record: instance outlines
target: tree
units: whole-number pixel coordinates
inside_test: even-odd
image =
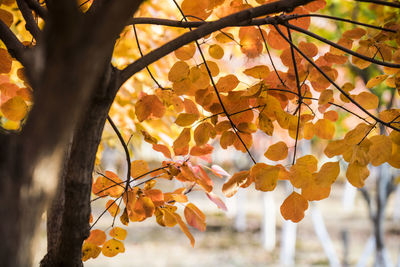
[[[386,162],[399,169],[399,110],[391,106],[398,101],[399,79],[399,51],[398,19],[395,15],[398,9],[384,9],[385,5],[399,8],[398,2],[371,1],[378,16],[379,26],[319,14],[310,14],[325,6],[325,1],[300,0],[254,1],[250,4],[239,1],[184,1],[180,4],[172,0],[178,13],[175,20],[133,16],[141,6],[140,13],[148,16],[151,3],[129,0],[112,1],[102,0],[87,1],[47,0],[42,3],[35,0],[3,0],[0,15],[0,38],[6,47],[0,51],[2,73],[1,94],[2,130],[0,137],[1,214],[2,218],[0,234],[2,239],[1,262],[7,266],[28,266],[32,261],[30,247],[42,213],[48,206],[48,252],[41,266],[82,266],[82,242],[89,236],[90,201],[91,191],[99,197],[111,197],[106,209],[116,217],[120,207],[126,211],[119,216],[122,222],[140,221],[155,214],[159,224],[170,226],[179,224],[184,232],[191,237],[186,225],[172,205],[198,185],[208,193],[212,188],[211,181],[201,165],[188,162],[188,156],[199,157],[209,155],[213,149],[208,140],[218,137],[223,148],[233,145],[238,150],[248,154],[254,163],[252,169],[234,174],[223,187],[224,194],[230,196],[240,187],[246,187],[254,182],[257,190],[269,191],[275,188],[278,179],[289,179],[295,188],[301,188],[301,195],[295,191],[282,203],[281,212],[285,219],[301,221],[310,201],[326,198],[340,170],[337,162],[325,163],[317,173],[317,159],[311,155],[296,159],[296,147],[301,138],[333,139],[335,132],[336,111],[327,109],[334,106],[363,121],[341,139],[330,142],[324,151],[329,157],[341,154],[348,163],[347,178],[355,187],[362,187],[368,175],[368,162],[375,166]],[[129,101],[135,101],[135,111],[126,113],[153,148],[171,159],[155,170],[148,170],[145,163],[139,160],[131,162],[128,143],[108,114],[118,91],[127,92],[122,86],[133,76],[133,86],[144,86],[136,74],[145,68],[160,89],[151,92],[130,95]],[[256,162],[249,150],[254,132],[258,129],[271,136],[279,127],[294,140],[292,165],[287,168],[281,165],[271,166]],[[93,169],[104,126],[107,118],[126,151],[128,171],[124,180],[109,171],[92,181]],[[392,96],[389,101],[381,100],[373,93],[365,91],[354,95],[350,92],[354,87],[350,82],[340,86],[335,83],[338,73],[336,66],[347,62],[350,54],[356,68],[366,69],[372,62],[382,74],[369,80],[367,87],[376,87],[386,79]],[[241,53],[251,60],[266,53],[266,62],[244,70],[244,74],[251,77],[252,86],[239,85],[238,75],[219,72],[227,41],[238,44],[232,49],[233,57]],[[178,31],[173,39],[143,55],[135,27],[142,24],[185,28],[189,31]],[[308,30],[311,17],[339,20],[358,26],[344,32],[338,42],[326,39]],[[146,129],[171,122],[183,128],[173,143],[173,159],[169,146],[160,143],[154,130],[151,135]],[[154,180],[161,177],[183,181],[190,185],[187,189],[168,194],[152,188]],[[186,204],[185,215],[188,223],[200,229],[205,227],[203,214],[193,204]],[[167,75],[172,88],[162,86],[151,65],[173,51],[178,59],[173,65],[163,61],[164,68],[157,72],[162,80]],[[266,150],[266,158],[277,161],[287,157],[288,144],[279,142]],[[313,42],[300,41],[295,31],[332,46],[329,52],[321,53]],[[93,239],[99,238],[93,230],[83,256],[94,257],[100,250]],[[123,49],[124,40],[132,41],[135,36],[139,51],[130,54]],[[109,256],[115,255],[119,243],[112,238],[108,248]],[[285,67],[278,67],[271,48],[280,53],[280,60]],[[318,100],[318,112],[323,118],[317,117],[311,104]],[[356,111],[343,106],[343,102],[350,102],[357,107]],[[157,175],[132,185],[135,181],[149,174]],[[208,59],[203,45],[208,46],[208,53],[218,64]],[[191,143],[191,127],[196,122],[194,139]],[[124,97],[118,97],[116,105],[124,106]],[[116,228],[111,236],[124,235]],[[118,50],[125,51],[126,55],[118,57]],[[382,126],[381,134],[375,130],[377,125]],[[189,61],[194,55],[199,64]]]

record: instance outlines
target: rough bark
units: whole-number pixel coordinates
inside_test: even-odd
[[[42,261],[40,266],[81,266],[81,247],[84,240],[88,237],[89,231],[90,201],[90,196],[92,175],[97,149],[100,142],[103,129],[109,110],[115,96],[115,71],[113,71],[110,84],[105,94],[98,94],[93,98],[77,128],[74,134],[71,149],[62,179],[61,188],[56,200],[49,211],[48,220],[48,253]]]

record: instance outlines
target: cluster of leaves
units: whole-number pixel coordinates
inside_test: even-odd
[[[21,122],[26,116],[32,104],[32,89],[27,82],[26,78],[23,73],[23,69],[20,63],[11,56],[2,42],[0,45],[0,90],[1,94],[0,107],[0,119],[1,127],[8,130],[20,130]],[[13,28],[19,33],[19,37],[24,40],[31,40],[30,34],[20,25],[22,15],[12,11],[15,6],[15,0],[13,1],[1,1],[0,18],[8,27]],[[32,42],[26,41],[23,44],[29,46]]]
[[[119,216],[121,223],[126,226],[131,222],[140,222],[155,215],[158,224],[165,227],[171,227],[178,225],[190,240],[192,246],[194,246],[195,241],[188,228],[187,224],[201,231],[206,231],[205,215],[192,203],[188,203],[187,194],[192,190],[195,185],[198,185],[205,191],[208,198],[222,209],[226,210],[226,207],[219,197],[211,192],[213,187],[213,182],[201,165],[193,165],[186,161],[180,162],[164,161],[162,167],[150,171],[146,161],[140,160],[136,160],[131,163],[131,170],[130,177],[135,177],[131,180],[122,181],[115,173],[105,170],[105,174],[98,176],[93,184],[92,193],[98,197],[94,200],[108,197],[109,199],[106,204],[104,213],[92,224],[92,228],[103,214],[108,211],[114,219]],[[114,239],[110,240],[105,243],[106,237],[105,233],[100,230],[96,229],[91,231],[90,237],[85,242],[83,249],[83,260],[97,257],[101,251],[105,256],[112,257],[125,250],[122,242]],[[171,192],[163,192],[159,189],[155,189],[157,178],[163,178],[169,180],[175,179],[179,181],[191,184],[190,188],[181,187]],[[126,236],[126,230],[116,227],[110,232],[110,236],[120,240],[124,240]],[[169,150],[166,146],[160,144],[156,145],[153,144],[153,148],[157,151],[161,151],[171,157]],[[186,224],[178,213],[176,203],[180,203],[184,208],[183,212],[186,222]],[[221,169],[215,166],[212,170],[215,174],[221,177],[227,174]],[[124,208],[120,207],[123,199]],[[135,185],[130,186],[131,181]]]
[[[368,165],[378,166],[386,162],[396,168],[400,168],[400,109],[396,108],[400,92],[400,26],[398,12],[384,6],[370,5],[381,18],[376,25],[315,13],[326,6],[326,0],[304,1],[305,5],[263,17],[253,18],[252,14],[273,2],[286,4],[292,1],[240,0],[184,0],[180,4],[174,0],[160,10],[159,3],[146,2],[122,33],[115,46],[112,63],[126,74],[131,62],[144,57],[143,49],[152,50],[176,35],[180,42],[194,30],[197,34],[195,41],[179,45],[172,55],[165,57],[135,76],[122,86],[110,113],[109,121],[125,151],[128,169],[125,179],[110,171],[93,178],[92,192],[96,199],[107,199],[104,212],[92,223],[92,229],[101,217],[108,212],[113,218],[109,241],[104,231],[94,228],[83,246],[83,261],[101,254],[112,257],[125,250],[122,242],[126,236],[126,230],[113,226],[118,215],[123,226],[133,222],[139,222],[154,216],[159,225],[170,227],[178,225],[194,246],[194,239],[187,225],[205,231],[205,215],[187,197],[194,190],[202,190],[220,209],[227,209],[221,199],[212,192],[213,182],[209,176],[210,172],[220,177],[229,175],[218,167],[207,167],[216,143],[223,149],[231,147],[248,155],[254,164],[250,169],[237,172],[228,178],[222,189],[225,196],[231,197],[240,189],[254,184],[256,191],[274,191],[279,180],[287,180],[293,185],[293,191],[281,204],[281,214],[286,219],[297,223],[303,218],[309,202],[328,198],[333,183],[339,177],[341,157],[348,165],[345,176],[354,187],[362,187],[369,174]],[[19,129],[32,103],[31,90],[18,63],[14,61],[2,44],[0,55],[1,126],[6,129]],[[153,150],[162,153],[165,159],[158,168],[151,170],[145,160],[131,161],[129,147],[111,118],[116,120],[125,133],[151,144]],[[16,1],[1,1],[0,19],[22,39],[29,41],[23,45],[34,45],[19,12],[14,12]],[[311,19],[339,21],[352,26],[342,32],[338,40],[327,40],[311,28]],[[325,148],[324,152],[329,158],[336,157],[334,161],[321,163],[320,168],[316,157],[310,154],[297,158],[298,144],[302,139],[319,141]],[[361,86],[342,77],[340,71],[343,65],[360,70],[369,68],[372,63],[378,74]],[[280,140],[263,150],[265,159],[256,159],[251,151],[256,131]],[[180,181],[184,185],[171,193],[156,188],[156,180],[163,179]],[[345,116],[353,117],[357,122],[351,125],[344,136],[339,136],[338,126]],[[380,99],[374,89],[383,87],[388,88],[389,100]],[[93,1],[78,0],[82,12],[87,12]],[[153,17],[156,12],[161,16],[175,19],[157,19]],[[184,221],[176,203],[183,206]],[[269,164],[258,162],[268,160]],[[172,26],[164,31],[164,26]],[[207,27],[214,29],[206,32]]]
[[[335,124],[339,119],[340,110],[359,119],[361,123],[349,131],[343,138],[328,143],[324,152],[330,158],[341,155],[348,164],[346,177],[353,186],[361,188],[369,174],[368,163],[377,166],[387,162],[397,169],[400,163],[398,124],[400,120],[400,109],[383,109],[375,115],[381,104],[378,96],[368,89],[376,87],[386,80],[386,85],[397,89],[397,94],[393,93],[393,99],[399,96],[399,48],[398,21],[391,19],[381,28],[365,24],[345,31],[336,42],[324,39],[308,30],[314,12],[326,6],[325,1],[314,1],[289,13],[281,14],[265,19],[267,27],[263,28],[259,25],[225,29],[205,37],[202,42],[196,41],[180,48],[174,52],[176,60],[165,75],[171,87],[162,87],[159,81],[164,81],[162,72],[156,80],[151,70],[146,70],[160,89],[140,92],[133,113],[130,107],[126,111],[153,150],[161,152],[168,160],[152,173],[147,168],[142,173],[151,176],[150,181],[139,183],[144,185],[143,189],[123,187],[115,188],[116,192],[108,194],[115,200],[109,200],[106,208],[114,218],[120,210],[116,202],[120,197],[124,200],[125,208],[120,218],[123,223],[143,220],[154,215],[159,225],[171,227],[178,224],[194,245],[194,240],[186,225],[176,211],[175,203],[184,203],[188,201],[186,195],[195,187],[204,190],[213,201],[223,209],[223,201],[211,196],[212,181],[201,166],[189,163],[196,162],[196,157],[207,159],[214,149],[210,142],[218,139],[221,148],[233,147],[237,150],[248,154],[254,164],[250,169],[235,173],[224,183],[222,191],[227,198],[233,196],[239,188],[245,188],[254,183],[256,191],[272,191],[276,188],[278,180],[288,180],[293,186],[293,191],[283,202],[280,210],[284,219],[296,222],[302,221],[309,202],[321,200],[329,196],[332,184],[337,180],[340,172],[340,161],[325,162],[318,170],[318,160],[311,154],[296,159],[297,142],[304,139],[332,140],[337,135]],[[240,1],[184,1],[177,7],[185,22],[212,20],[253,7],[249,3]],[[364,90],[359,90],[352,82],[346,81],[340,87],[336,82],[339,76],[338,65],[351,64],[360,69],[368,68],[371,63],[382,64],[384,73],[371,79]],[[273,165],[257,162],[250,151],[256,131],[261,131],[269,136],[278,135],[283,139],[266,148],[264,156],[269,160],[280,164]],[[191,203],[186,205],[184,212],[187,224],[201,230],[205,231],[205,216]],[[143,124],[153,129],[156,122],[167,125],[170,130],[180,129],[174,141],[158,143],[159,135],[153,130],[154,137],[145,130]],[[228,53],[237,57],[243,56],[255,62],[240,72],[228,73],[224,64]],[[157,177],[176,179],[189,185],[171,193],[165,193],[152,187]],[[106,188],[123,182],[113,174],[107,171],[105,176],[97,178],[93,188],[96,195],[103,196]],[[317,39],[329,45],[329,49],[319,47],[309,39],[292,34],[296,31]],[[390,137],[379,132],[378,123],[392,129]],[[285,165],[290,151],[294,152],[291,165]],[[269,63],[259,60],[266,51]],[[279,60],[272,56],[274,51],[279,55]],[[135,28],[136,45],[140,48]],[[140,173],[130,175],[140,179]],[[257,1],[256,6],[267,1]],[[131,170],[142,168],[136,165]],[[360,111],[368,117],[358,115]],[[206,58],[206,50],[210,58]]]

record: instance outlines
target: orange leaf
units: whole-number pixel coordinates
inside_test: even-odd
[[[315,177],[315,181],[316,185],[319,185],[323,187],[330,187],[336,180],[340,172],[340,169],[339,162],[327,162],[322,165],[322,166],[320,170],[316,175]]]
[[[171,158],[171,153],[168,147],[164,145],[160,144],[153,144],[153,150],[163,153],[163,155],[167,158]]]
[[[91,258],[97,258],[101,251],[101,248],[98,246],[92,243],[88,242],[85,241],[82,246],[82,261],[86,261]]]
[[[115,227],[111,229],[109,233],[111,237],[113,237],[119,240],[125,240],[125,239],[127,235],[127,231],[124,229],[119,227]]]
[[[153,203],[155,207],[158,207],[164,204],[164,195],[162,191],[157,189],[147,189],[149,190],[144,190],[145,195],[149,197]]]
[[[192,247],[194,247],[195,241],[194,237],[193,236],[190,232],[187,226],[183,221],[179,215],[175,213],[173,215],[175,216],[176,220],[180,227],[182,231],[189,239]]]
[[[369,171],[367,167],[362,165],[357,162],[353,162],[348,165],[348,170],[347,168],[346,176],[349,182],[354,186],[358,188],[362,188],[364,186],[364,182],[367,178],[369,175]]]
[[[280,141],[270,146],[266,152],[265,152],[264,156],[273,161],[275,161],[282,160],[286,158],[288,154],[288,148],[285,142]]]
[[[378,96],[368,92],[361,92],[361,93],[355,96],[354,100],[360,104],[363,108],[368,109],[373,109],[377,108],[379,104],[379,100]]]
[[[184,214],[187,222],[188,224],[189,225],[196,228],[201,231],[205,231],[206,227],[205,219],[205,215],[193,204],[192,203],[188,203],[185,208],[184,210]]]
[[[135,108],[135,113],[139,121],[141,122],[147,119],[151,116],[158,118],[161,118],[164,114],[166,109],[162,102],[160,100],[156,95],[146,95],[143,97],[136,103]]]
[[[219,45],[218,44],[214,44],[210,46],[208,51],[211,57],[212,57],[216,59],[220,59],[224,56],[224,52],[223,48]]]
[[[120,212],[120,208],[118,206],[115,202],[116,201],[110,200],[106,203],[106,208],[109,213],[110,213],[112,217],[116,217],[119,213]]]
[[[131,176],[135,179],[149,172],[149,168],[147,162],[143,160],[136,160],[132,162],[131,163]]]
[[[263,192],[269,191],[273,191],[275,188],[277,184],[278,176],[280,171],[279,167],[274,166],[270,166],[264,163],[257,163],[251,168],[250,173],[252,180],[254,180],[256,190],[265,191]]]
[[[269,66],[263,65],[258,65],[251,68],[244,70],[243,73],[254,78],[259,79],[265,79],[268,75],[270,71],[268,67]]]
[[[196,51],[196,47],[194,43],[190,43],[190,44],[183,46],[173,52],[178,59],[183,61],[191,59],[194,55]]]
[[[315,132],[316,136],[317,136],[323,139],[332,139],[335,133],[335,128],[334,124],[330,121],[326,119],[320,119],[315,123],[314,128]]]
[[[14,121],[19,121],[23,119],[26,115],[28,111],[28,107],[23,99],[19,96],[15,96],[4,103],[0,106],[1,111],[7,119]]]
[[[231,91],[236,88],[239,83],[239,81],[235,75],[229,74],[229,75],[219,78],[218,82],[217,82],[216,86],[219,92],[227,92]]]
[[[249,176],[250,172],[248,171],[243,171],[236,173],[223,185],[222,190],[223,194],[227,197],[231,197],[237,192],[238,188],[246,183],[250,177]]]
[[[122,253],[125,252],[125,248],[123,243],[121,241],[114,239],[110,239],[112,240],[109,240],[103,245],[102,250],[101,249],[103,255],[109,257],[113,257],[117,255],[118,253]]]
[[[290,220],[294,222],[298,222],[302,220],[304,217],[304,213],[308,208],[308,203],[306,199],[301,195],[295,192],[292,193],[292,194],[287,197],[281,206],[280,209],[282,215],[285,220]]]
[[[190,155],[195,156],[201,156],[211,154],[214,148],[212,145],[207,144],[203,146],[193,146],[190,151]]]
[[[88,242],[98,246],[101,246],[106,240],[106,236],[105,232],[101,230],[95,229],[96,230],[91,230],[90,233],[89,237],[87,238],[85,242]]]

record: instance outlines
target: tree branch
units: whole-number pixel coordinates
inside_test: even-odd
[[[19,61],[24,65],[25,61],[26,61],[25,54],[26,49],[16,36],[1,19],[0,21],[0,38],[6,46],[8,51],[10,55]]]
[[[26,23],[25,28],[31,33],[35,40],[37,40],[41,32],[33,16],[32,11],[29,7],[25,0],[17,0],[17,3],[18,7],[24,18]]]
[[[226,27],[238,25],[238,23],[248,21],[254,18],[267,15],[281,12],[292,11],[295,7],[303,5],[313,1],[314,0],[283,0],[274,2],[241,11],[212,22],[200,26],[196,29],[190,32],[188,32],[158,48],[149,53],[127,66],[121,73],[120,86],[133,75],[147,66],[184,45],[201,38],[216,31],[220,30]]]
[[[38,1],[34,0],[25,0],[25,1],[29,7],[31,9],[35,12],[41,17],[45,20],[47,17],[47,9],[42,6]]]
[[[394,33],[397,31],[390,29],[386,28],[369,24],[347,19],[340,18],[338,17],[320,14],[298,14],[288,15],[280,14],[282,15],[271,17],[261,18],[257,19],[253,19],[249,21],[238,22],[237,24],[231,26],[259,26],[273,23],[275,17],[280,17],[284,21],[288,21],[304,17],[317,17],[335,20],[341,21],[375,29]],[[128,23],[128,25],[137,25],[141,24],[167,26],[181,28],[196,28],[209,23],[216,22],[214,21],[188,21],[166,19],[149,17],[139,17],[137,18],[131,18]]]
[[[381,5],[393,7],[398,8],[400,8],[400,3],[392,2],[383,1],[377,0],[355,0],[358,2],[365,2]]]

